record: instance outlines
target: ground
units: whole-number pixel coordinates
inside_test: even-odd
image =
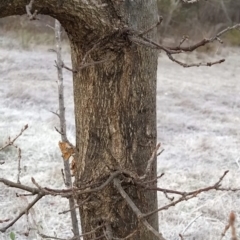
[[[228,59],[225,63],[212,67],[184,68],[171,62],[162,52],[159,58],[157,100],[157,108],[158,140],[165,150],[158,160],[158,173],[164,172],[165,176],[159,180],[159,186],[186,191],[214,184],[226,169],[230,171],[224,181],[224,187],[239,187],[240,156],[239,152],[240,140],[239,128],[240,120],[240,84],[239,49],[213,49],[210,55],[197,53],[190,56],[185,56],[180,59],[189,62],[196,62],[224,58]],[[9,136],[15,136],[26,123],[30,128],[17,140],[17,144],[22,150],[22,162],[21,183],[31,184],[31,176],[43,186],[48,186],[57,188],[64,187],[61,173],[62,161],[58,145],[60,137],[53,127],[59,127],[58,118],[50,111],[57,112],[58,106],[55,59],[55,53],[48,50],[51,46],[36,46],[24,49],[16,41],[5,38],[0,38],[0,147]],[[203,193],[199,197],[180,204],[168,210],[159,213],[159,219],[160,229],[168,240],[179,239],[178,233],[184,233],[185,239],[190,240],[220,239],[231,210],[235,211],[239,216],[240,193],[220,192],[213,191],[208,193]],[[25,216],[5,233],[0,233],[0,240],[9,239],[10,232],[14,232],[19,240],[41,239],[37,233],[38,231],[48,235],[54,235],[62,238],[71,236],[71,226],[69,216],[60,212],[68,209],[66,200],[61,198],[45,197],[30,211],[28,218]],[[12,218],[18,214],[30,201],[29,197],[16,197],[17,190],[0,185],[0,220]],[[75,128],[74,123],[72,83],[70,72],[64,70],[65,95],[67,114],[67,128],[69,139],[74,143]],[[5,164],[0,165],[0,176],[16,181],[17,177],[17,155],[15,147],[0,153],[0,162]],[[70,67],[70,56],[68,48],[64,48],[64,63]],[[170,202],[164,196],[159,195],[159,207]],[[240,225],[238,220],[237,224],[238,230]],[[0,227],[6,224],[1,222]]]

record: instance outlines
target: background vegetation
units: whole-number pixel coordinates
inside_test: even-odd
[[[185,4],[180,0],[158,0],[159,15],[163,17],[163,22],[159,28],[159,42],[166,42],[175,44],[179,42],[184,35],[189,36],[189,40],[193,41],[200,38],[209,37],[227,27],[240,22],[240,1],[232,0],[216,0],[200,1],[194,4]],[[35,44],[41,44],[52,45],[54,42],[54,34],[52,34],[53,30],[50,26],[54,26],[54,20],[49,17],[39,15],[40,21],[29,21],[26,16],[21,16],[20,21],[18,16],[0,19],[0,35],[10,31],[13,37],[19,39],[22,48],[30,48]],[[240,46],[240,31],[234,30],[225,35],[223,40],[228,44],[235,46]],[[67,39],[66,34],[64,34],[64,39]]]
[[[231,26],[235,24],[240,22],[240,1],[230,0],[216,0],[200,1],[194,4],[185,4],[180,0],[159,0],[158,3],[159,11],[159,15],[163,16],[164,21],[162,27],[159,28],[160,35],[163,39],[179,41],[179,39],[184,35],[188,35],[190,39],[194,40],[198,38],[208,37],[220,31],[228,26]],[[227,43],[236,46],[240,45],[240,31],[234,30],[225,35],[225,39]]]

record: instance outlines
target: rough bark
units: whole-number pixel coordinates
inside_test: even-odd
[[[85,56],[86,62],[106,60],[104,63],[98,64],[82,69],[73,75],[76,124],[76,147],[78,153],[76,183],[79,187],[85,182],[100,182],[106,179],[113,170],[120,169],[134,171],[140,175],[144,173],[149,158],[156,145],[156,85],[157,53],[150,49],[134,44],[129,40],[127,28],[138,30],[145,30],[157,22],[157,5],[155,0],[114,0],[90,1],[84,0],[80,1],[72,0],[65,1],[55,0],[36,0],[33,7],[41,13],[49,15],[58,19],[68,34],[71,45],[73,69],[78,70]],[[81,223],[83,233],[91,231],[103,223],[107,225],[112,232],[113,238],[123,238],[132,233],[138,227],[138,232],[128,239],[153,240],[157,238],[144,227],[116,190],[112,183],[106,188],[100,192],[86,196],[79,197],[78,202],[80,206]],[[157,197],[155,192],[141,191],[131,184],[125,185],[125,190],[143,213],[149,212],[157,207]],[[25,0],[0,0],[0,17],[25,13],[25,6],[29,2]],[[101,228],[93,233],[85,236],[86,240],[94,239],[103,235],[103,230]],[[154,228],[158,230],[158,218],[156,214],[147,220]],[[147,35],[154,39],[157,30],[153,30]],[[156,165],[151,175],[156,175]],[[107,239],[106,236],[100,239]]]

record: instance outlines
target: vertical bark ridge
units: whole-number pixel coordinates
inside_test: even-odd
[[[91,55],[91,59],[96,61],[102,58],[107,58],[112,59],[105,63],[87,68],[76,74],[74,84],[75,104],[77,136],[77,146],[79,154],[77,183],[80,185],[86,181],[99,182],[108,177],[110,172],[119,168],[130,170],[136,172],[140,175],[144,172],[147,162],[156,144],[156,114],[155,110],[156,76],[157,60],[156,53],[150,50],[132,44],[126,41],[126,45],[120,49],[108,48],[97,48]],[[129,209],[123,198],[119,199],[117,192],[112,185],[99,193],[94,194],[89,201],[84,204],[80,210],[82,218],[82,225],[85,232],[90,231],[100,222],[109,221],[113,226],[115,237],[123,238],[137,227],[139,223],[131,209]],[[146,193],[139,190],[134,187],[129,187],[127,191],[136,204],[143,212],[147,212],[156,207],[156,197],[155,193]],[[142,230],[131,239],[155,239],[141,226]],[[80,52],[73,60],[74,66],[77,68],[79,62],[78,57],[84,54]],[[149,220],[157,230],[158,226],[156,216]],[[89,239],[101,236],[101,230],[98,234],[85,238]],[[79,47],[74,47],[74,53]]]

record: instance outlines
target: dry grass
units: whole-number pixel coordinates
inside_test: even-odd
[[[184,190],[196,188],[198,186],[205,186],[215,181],[221,174],[224,170],[229,169],[230,173],[224,183],[229,187],[234,186],[238,187],[240,182],[239,173],[239,168],[236,162],[239,158],[239,147],[240,141],[238,128],[240,121],[240,107],[239,103],[240,99],[239,95],[240,85],[238,78],[240,71],[237,65],[238,49],[226,49],[221,53],[227,56],[227,63],[211,68],[200,68],[184,69],[170,62],[165,57],[159,58],[158,80],[159,80],[157,100],[158,106],[158,138],[166,148],[159,161],[159,171],[164,171],[167,175],[158,183],[162,186],[166,186]],[[178,239],[178,233],[181,233],[187,224],[197,216],[201,215],[185,233],[185,240],[193,239],[197,240],[206,239],[220,239],[222,229],[224,229],[225,223],[231,210],[237,211],[239,215],[239,193],[219,193],[213,192],[202,194],[200,198],[187,203],[183,203],[175,208],[165,213],[160,213],[160,225],[168,239]],[[160,197],[159,202],[165,201],[164,197]],[[240,224],[237,222],[238,230]],[[229,235],[225,238],[229,240]],[[196,61],[193,56],[192,60]]]

